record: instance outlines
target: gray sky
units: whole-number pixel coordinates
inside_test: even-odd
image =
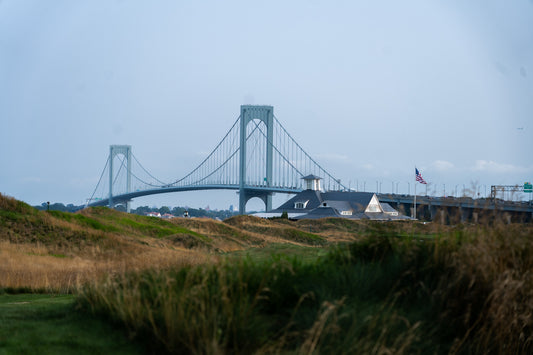
[[[238,117],[241,104],[266,104],[274,106],[274,113],[296,140],[327,170],[353,188],[376,191],[376,180],[384,192],[390,192],[393,184],[401,192],[413,191],[415,164],[436,194],[448,193],[476,183],[483,195],[494,184],[518,184],[533,180],[533,0],[404,1],[54,1],[0,0],[0,192],[35,205],[47,201],[80,204],[90,197],[106,161],[110,144],[131,144],[136,157],[154,175],[167,182],[185,176],[210,152]],[[236,192],[199,193],[195,192],[136,199],[135,204],[227,208],[230,204],[238,205]]]

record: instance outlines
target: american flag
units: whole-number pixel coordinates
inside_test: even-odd
[[[423,184],[427,184],[427,183],[423,178],[421,174],[417,168],[415,168],[416,181],[417,181]]]

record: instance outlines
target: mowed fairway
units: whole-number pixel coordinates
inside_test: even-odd
[[[75,300],[73,295],[23,294],[1,294],[0,299],[0,354],[103,354],[107,353],[120,354],[143,354],[142,347],[129,340],[123,329],[117,329],[103,320],[94,318],[85,314],[81,314],[74,309]]]

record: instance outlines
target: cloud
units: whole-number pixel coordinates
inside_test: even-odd
[[[494,64],[494,66],[499,73],[505,76],[507,76],[509,71],[506,65],[498,61],[495,61]]]
[[[441,160],[435,160],[431,165],[435,170],[440,171],[447,171],[452,169],[455,167],[453,163],[447,161]]]
[[[498,173],[507,173],[514,172],[514,173],[518,172],[522,173],[526,172],[531,171],[531,167],[525,167],[517,166],[510,164],[498,163],[493,161],[481,160],[477,160],[471,170],[476,171],[480,171]]]

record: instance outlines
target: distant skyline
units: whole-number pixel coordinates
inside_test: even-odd
[[[265,104],[274,106],[275,115],[305,150],[346,185],[368,191],[397,189],[401,193],[413,192],[415,165],[429,184],[428,191],[440,194],[477,186],[483,194],[496,184],[514,185],[533,180],[533,0],[408,1],[274,1],[264,2],[230,1],[177,2],[171,1],[33,1],[0,0],[0,192],[35,205],[46,201],[80,205],[90,197],[106,161],[110,144],[129,144],[146,169],[163,181],[173,181],[187,174],[214,148],[239,115],[240,104]],[[132,205],[183,206],[224,209],[239,203],[235,191],[178,193],[136,199]],[[246,209],[263,208],[256,199]],[[277,196],[274,203],[282,203],[287,197]],[[425,187],[419,184],[416,191],[425,191]]]

